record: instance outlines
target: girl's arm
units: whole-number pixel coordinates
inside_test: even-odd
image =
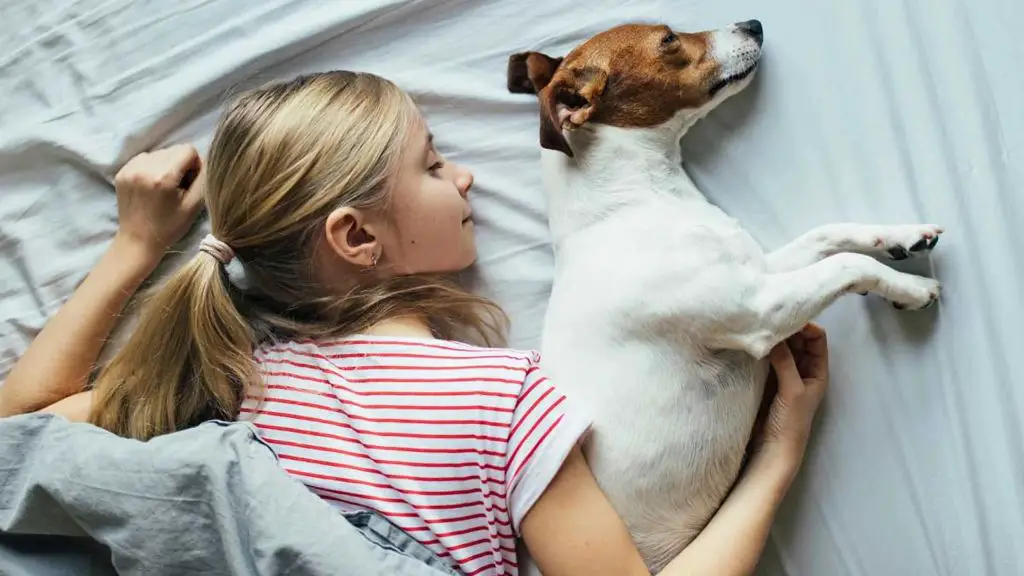
[[[778,381],[778,392],[773,401],[750,463],[721,507],[699,536],[662,571],[662,575],[707,575],[716,576],[747,575],[753,573],[764,546],[775,513],[802,460],[812,420],[828,383],[827,349],[824,332],[812,324],[786,344],[776,348],[771,357]],[[545,576],[580,575],[632,575],[649,574],[625,526],[599,488],[580,451],[575,449],[542,496],[522,520],[521,532],[530,554]]]
[[[115,178],[118,206],[119,228],[108,250],[70,299],[46,325],[14,367],[0,389],[0,417],[35,411],[51,406],[50,410],[76,420],[84,420],[88,414],[89,392],[82,392],[103,346],[126,303],[156,266],[169,246],[180,239],[189,228],[202,203],[202,186],[191,186],[186,190],[179,188],[185,179],[195,182],[202,163],[193,146],[182,145],[137,156],[127,163]]]

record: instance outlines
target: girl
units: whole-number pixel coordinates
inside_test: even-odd
[[[0,389],[0,415],[45,409],[92,422],[123,436],[146,439],[215,419],[250,418],[279,455],[286,470],[338,508],[377,510],[466,574],[516,574],[515,538],[520,536],[544,574],[648,574],[622,523],[594,481],[578,445],[589,424],[543,375],[537,354],[463,343],[500,344],[505,318],[492,303],[461,290],[437,276],[467,268],[475,259],[472,213],[467,198],[473,179],[468,171],[442,159],[412,99],[388,81],[369,74],[330,71],[268,86],[240,97],[220,120],[203,174],[212,234],[204,239],[197,254],[147,301],[133,336],[99,376],[92,391],[79,393],[123,302],[193,219],[203,195],[198,186],[183,192],[178,182],[201,164],[193,147],[178,147],[132,159],[116,178],[120,227],[111,248],[70,301],[39,336]],[[701,535],[664,570],[664,574],[748,574],[754,569],[772,518],[802,459],[812,418],[828,383],[824,333],[811,326],[789,344],[772,352],[779,388],[748,466],[726,502]]]

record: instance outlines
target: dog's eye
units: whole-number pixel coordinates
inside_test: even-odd
[[[672,44],[676,42],[678,38],[675,33],[669,32],[662,38],[662,45],[667,46]]]

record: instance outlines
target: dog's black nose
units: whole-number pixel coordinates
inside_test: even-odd
[[[763,41],[763,28],[761,22],[755,19],[739,23],[736,25],[738,29],[748,34],[760,45]]]

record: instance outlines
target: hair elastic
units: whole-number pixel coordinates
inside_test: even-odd
[[[212,256],[219,261],[222,265],[227,266],[235,257],[235,253],[231,247],[211,234],[207,234],[200,243],[198,249]]]

